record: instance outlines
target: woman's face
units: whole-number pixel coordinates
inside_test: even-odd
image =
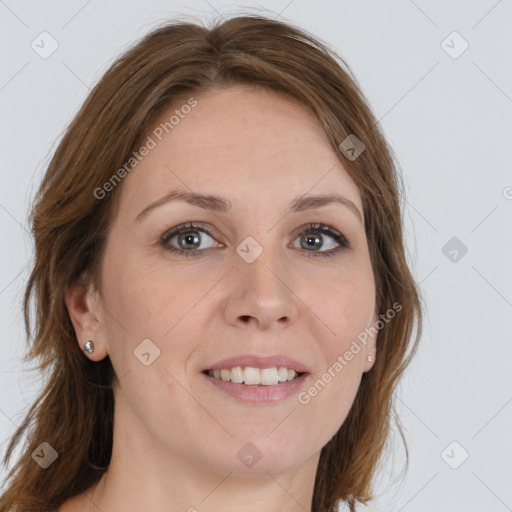
[[[110,227],[102,268],[103,297],[92,336],[98,349],[107,351],[119,380],[115,387],[117,420],[146,447],[166,458],[171,456],[223,472],[275,472],[289,470],[318,457],[321,449],[343,424],[353,402],[363,373],[372,367],[366,356],[375,354],[375,339],[370,338],[356,350],[353,341],[375,322],[375,286],[364,229],[362,203],[358,189],[341,164],[316,119],[302,105],[284,97],[245,86],[238,86],[196,97],[197,105],[185,100],[164,114],[143,144],[148,148],[120,185],[119,207]],[[315,196],[341,195],[341,202],[314,201]],[[260,386],[224,380],[264,379]],[[165,238],[166,231],[190,223],[195,224]],[[176,191],[189,199],[162,200]],[[294,375],[283,367],[305,374],[293,380],[278,382]],[[220,379],[208,374],[208,370],[222,370]],[[333,230],[333,234],[313,225],[320,223]],[[173,121],[158,130],[174,114]]]

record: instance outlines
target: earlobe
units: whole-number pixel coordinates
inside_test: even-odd
[[[65,301],[69,316],[74,328],[77,341],[81,351],[90,359],[96,361],[102,360],[108,353],[106,340],[104,319],[101,306],[92,285],[88,285],[78,281],[65,287]]]
[[[373,367],[375,363],[376,359],[376,353],[375,351],[371,351],[371,353],[366,356],[366,360],[364,362],[364,366],[363,373],[369,372]]]
[[[377,346],[378,333],[377,322],[379,318],[376,310],[371,325],[373,329],[369,332],[372,332],[368,338],[365,351],[366,359],[363,365],[364,366],[363,371],[365,373],[371,370],[374,365],[376,361],[377,351]]]
[[[88,352],[86,353],[91,354],[94,352],[94,344],[92,340],[88,340],[84,345],[84,349]]]

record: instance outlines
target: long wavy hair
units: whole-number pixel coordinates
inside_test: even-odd
[[[15,446],[26,437],[21,457],[8,474],[8,484],[0,499],[0,511],[34,509],[51,511],[97,482],[108,468],[112,451],[114,408],[113,381],[116,377],[109,356],[98,362],[90,361],[80,350],[64,299],[65,287],[79,281],[84,272],[100,291],[99,271],[108,230],[120,184],[98,201],[97,191],[122,167],[155,121],[179,95],[198,96],[212,88],[247,84],[286,94],[304,103],[319,121],[334,150],[360,191],[364,208],[365,230],[376,287],[376,306],[381,314],[398,302],[402,307],[399,313],[379,330],[377,361],[369,372],[364,373],[351,410],[335,436],[322,448],[315,481],[311,510],[315,512],[333,512],[341,500],[354,512],[357,502],[366,503],[374,497],[372,483],[389,444],[392,422],[395,418],[409,461],[406,441],[395,408],[395,388],[417,349],[422,329],[422,299],[407,263],[403,235],[404,184],[396,160],[350,68],[331,47],[293,24],[250,13],[213,22],[210,28],[190,20],[174,19],[159,25],[124,52],[102,76],[68,126],[50,162],[31,205],[29,219],[36,252],[23,302],[25,328],[28,346],[24,361],[38,361],[36,370],[45,373],[45,387],[10,440],[3,463],[7,467]],[[31,456],[44,441],[58,451],[58,458],[45,470]],[[366,146],[358,158],[349,158],[339,145],[353,134]],[[35,318],[31,318],[30,306],[34,304]]]

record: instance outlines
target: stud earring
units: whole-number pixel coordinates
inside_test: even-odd
[[[88,340],[84,345],[84,349],[90,354],[94,351],[94,344],[92,340]]]
[[[372,363],[374,362],[374,360],[373,356],[369,355],[368,357],[368,361]]]

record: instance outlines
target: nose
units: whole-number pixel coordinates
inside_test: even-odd
[[[231,325],[238,327],[255,329],[266,331],[285,328],[294,324],[299,316],[301,302],[294,287],[290,271],[286,269],[285,262],[279,262],[277,257],[271,256],[269,251],[265,250],[253,261],[249,263],[240,256],[235,257],[235,266],[229,277],[229,290],[226,296],[224,311],[226,321]]]

